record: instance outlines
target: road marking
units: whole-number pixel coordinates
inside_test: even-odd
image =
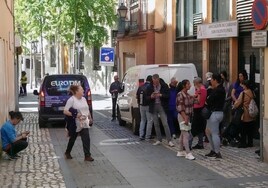
[[[123,138],[121,139],[107,139],[100,142],[100,145],[104,146],[115,145],[127,145],[137,144],[141,143],[134,140],[132,140],[128,138]]]

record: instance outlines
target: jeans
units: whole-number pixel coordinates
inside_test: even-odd
[[[70,154],[75,142],[78,135],[78,133],[80,134],[83,146],[83,149],[85,157],[87,156],[91,156],[90,149],[90,139],[89,130],[88,128],[84,128],[79,132],[76,132],[73,136],[72,135],[69,139],[68,145],[67,146],[66,153],[69,153]]]
[[[217,153],[219,153],[220,149],[220,145],[219,128],[220,123],[223,119],[223,112],[219,111],[216,111],[212,113],[210,117],[207,121],[207,124],[206,129],[210,131],[210,133],[207,133],[207,135],[211,148],[211,150]]]
[[[154,104],[153,120],[157,137],[158,141],[162,141],[162,137],[160,128],[159,124],[158,115],[160,116],[161,121],[164,128],[165,133],[167,141],[171,141],[170,129],[169,128],[167,121],[167,117],[166,113],[163,108],[161,104]]]
[[[11,147],[5,151],[11,156],[14,156],[19,152],[27,148],[28,144],[27,139],[22,139],[18,140],[11,144]]]
[[[151,137],[152,128],[153,122],[152,114],[149,111],[149,106],[144,106],[140,105],[139,107],[140,109],[141,119],[139,132],[139,136],[140,138],[144,138],[144,135],[146,139],[150,139]],[[146,137],[144,132],[146,123],[147,122],[146,135]]]

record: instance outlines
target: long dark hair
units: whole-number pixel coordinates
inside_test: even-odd
[[[9,113],[10,119],[18,119],[23,121],[24,119],[21,113],[22,112],[18,112],[10,111]]]
[[[227,72],[224,70],[225,71],[221,71],[220,74],[222,74],[224,77],[226,81],[230,81],[229,80],[227,76]],[[223,81],[224,81],[224,80],[223,79]]]
[[[248,77],[246,70],[241,70],[243,71],[239,71],[237,79],[236,83],[237,81],[238,85],[239,83],[240,85],[239,74],[242,74],[244,78],[245,81],[246,79],[247,81]]]

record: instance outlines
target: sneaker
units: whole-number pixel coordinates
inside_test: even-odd
[[[186,156],[186,152],[184,151],[178,151],[176,156],[181,157],[185,157]]]
[[[174,135],[173,133],[172,138],[175,139],[177,138],[175,133]]]
[[[196,144],[196,145],[191,148],[193,149],[204,149],[204,146],[203,146]]]
[[[90,161],[91,162],[95,160],[90,156],[86,156],[84,160],[85,161]]]
[[[152,144],[156,146],[157,145],[159,145],[163,142],[159,141],[157,141],[154,143]]]
[[[72,159],[73,157],[69,154],[71,153],[66,153],[65,151],[65,158],[68,159]]]
[[[216,152],[215,154],[215,152],[211,150],[210,153],[209,153],[204,156],[209,157],[215,157]]]
[[[215,153],[215,158],[222,159],[221,153],[219,152],[220,153]]]
[[[116,119],[117,118],[112,118],[111,121],[115,121]]]
[[[146,139],[142,137],[138,139],[141,141],[144,141]]]
[[[186,154],[185,158],[189,160],[195,160],[195,157],[191,154],[193,153],[190,153]]]
[[[175,145],[170,141],[169,140],[168,144],[170,147],[174,147]]]

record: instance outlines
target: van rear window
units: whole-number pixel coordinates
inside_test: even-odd
[[[50,77],[52,78],[48,78],[44,84],[44,86],[48,95],[51,96],[64,96],[69,95],[69,89],[70,85],[81,85],[85,91],[85,88],[84,79],[75,78],[61,77]]]

